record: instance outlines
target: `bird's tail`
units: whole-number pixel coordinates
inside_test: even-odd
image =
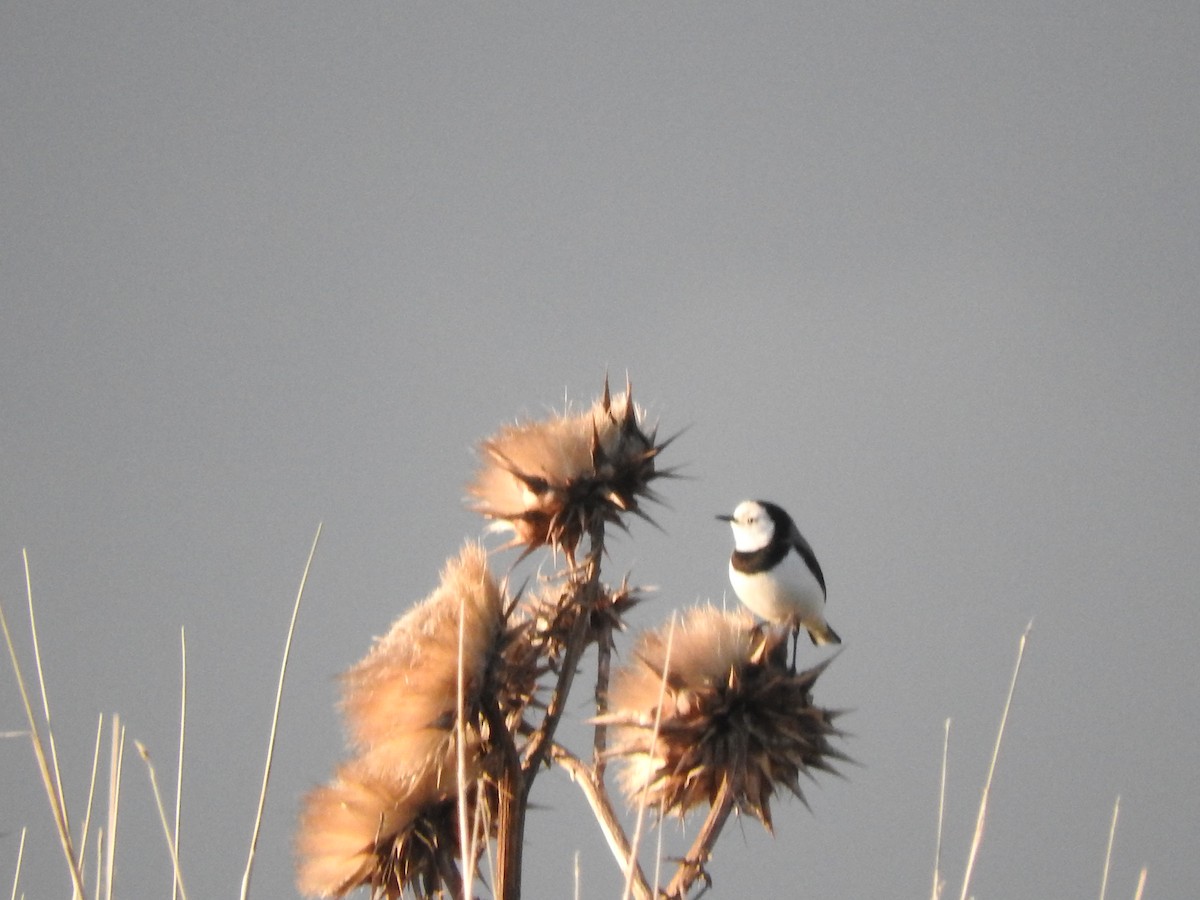
[[[817,622],[804,622],[811,640],[814,645],[841,644],[842,641],[840,637],[828,623],[822,620]]]

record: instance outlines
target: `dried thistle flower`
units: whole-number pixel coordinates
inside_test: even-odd
[[[462,664],[467,724],[477,721],[482,702],[495,702],[492,665],[501,644],[505,596],[488,569],[485,550],[471,542],[443,568],[441,582],[430,596],[396,620],[387,634],[377,640],[367,656],[348,671],[343,680],[343,707],[352,740],[361,753],[367,753],[379,776],[392,777],[442,763],[446,757],[446,746],[454,730],[458,698],[460,618],[463,643]]]
[[[738,807],[760,819],[769,831],[772,826],[769,802],[777,787],[786,787],[803,800],[798,777],[815,769],[831,771],[830,759],[846,759],[828,741],[839,733],[832,723],[837,713],[813,705],[811,689],[827,663],[795,674],[786,666],[787,630],[757,627],[745,611],[727,612],[706,605],[690,610],[672,632],[668,626],[642,635],[631,662],[617,672],[609,695],[610,713],[600,719],[614,727],[611,755],[624,759],[620,782],[629,800],[636,803],[645,795],[649,806],[682,815],[700,803],[712,804],[726,780]],[[663,708],[655,737],[661,695]]]
[[[625,615],[643,600],[642,593],[648,589],[631,587],[627,578],[615,587],[600,583],[591,603],[585,606],[576,601],[576,583],[569,581],[546,580],[517,610],[528,628],[528,643],[555,672],[566,649],[567,642],[580,616],[588,616],[584,640],[584,646],[606,640],[611,649],[613,632],[625,631]]]
[[[612,398],[606,378],[603,394],[588,411],[575,415],[562,414],[546,420],[509,425],[480,446],[483,463],[468,491],[474,499],[473,508],[492,521],[494,528],[515,534],[510,546],[524,545],[527,553],[543,545],[562,550],[570,561],[582,536],[600,521],[621,525],[621,515],[631,513],[647,518],[639,505],[639,498],[659,499],[649,486],[654,479],[673,474],[656,468],[656,458],[671,440],[656,443],[656,429],[644,427],[645,413],[633,402],[628,384],[625,393]]]
[[[458,803],[452,778],[448,782],[433,775],[383,778],[368,762],[358,759],[341,766],[332,782],[314,790],[305,798],[297,841],[298,864],[297,887],[305,896],[340,897],[359,887],[369,887],[372,897],[399,898],[407,886],[429,897],[444,887],[454,893],[460,880],[455,864],[459,857]],[[474,818],[477,803],[486,803],[482,818],[487,819],[494,806],[494,793],[486,789],[487,782],[474,780],[468,792],[468,815]]]
[[[373,896],[399,897],[406,887],[421,887],[426,896],[447,885],[453,893],[458,855],[458,804],[461,791],[473,823],[478,811],[487,830],[493,826],[497,780],[504,751],[536,689],[539,661],[520,649],[527,641],[524,628],[505,629],[505,613],[510,602],[488,568],[485,550],[471,542],[445,565],[438,589],[402,617],[344,677],[343,707],[357,756],[341,766],[333,782],[313,791],[306,800],[297,842],[299,856],[298,883],[303,893],[338,897],[359,886],[370,886]],[[466,781],[459,785],[457,709],[460,664],[463,684]],[[495,735],[496,726],[509,733]]]

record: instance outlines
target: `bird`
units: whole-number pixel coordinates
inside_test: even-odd
[[[728,566],[729,578],[734,591],[743,604],[759,617],[773,623],[791,625],[793,640],[792,667],[794,671],[800,627],[805,628],[814,645],[840,644],[842,640],[825,619],[826,587],[823,572],[811,547],[787,512],[775,503],[759,500],[745,500],[737,505],[732,515],[718,515],[717,519],[729,522],[734,538],[734,548]]]

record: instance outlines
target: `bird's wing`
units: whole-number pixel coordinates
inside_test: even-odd
[[[805,561],[821,586],[823,595],[827,593],[825,580],[821,568],[813,550],[798,528],[793,524],[791,535],[791,542]]]

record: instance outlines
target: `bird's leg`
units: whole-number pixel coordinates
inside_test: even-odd
[[[795,675],[798,649],[798,641],[800,626],[796,625],[793,629],[792,638],[792,653],[790,667],[790,673]]]

